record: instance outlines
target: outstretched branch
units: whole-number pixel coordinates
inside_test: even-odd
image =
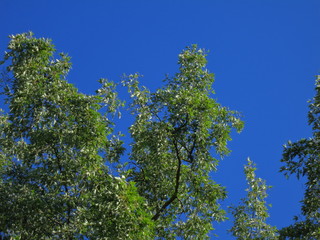
[[[176,199],[177,199],[180,182],[181,168],[182,161],[179,154],[179,150],[176,142],[175,141],[174,145],[177,158],[178,162],[177,170],[175,180],[175,189],[173,194],[168,201],[165,202],[162,206],[156,213],[152,218],[154,221],[158,219],[163,211]]]

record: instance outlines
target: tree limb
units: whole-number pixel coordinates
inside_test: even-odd
[[[152,218],[152,220],[156,221],[160,216],[161,213],[176,199],[177,199],[178,192],[180,183],[181,167],[182,161],[180,157],[179,152],[176,141],[174,144],[174,145],[177,158],[178,162],[177,170],[175,180],[175,189],[173,194],[168,201],[165,202],[162,206],[156,213]]]

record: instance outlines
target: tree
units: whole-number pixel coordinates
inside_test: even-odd
[[[71,66],[68,55],[60,54],[60,59],[54,59],[54,47],[49,40],[34,38],[31,33],[12,36],[3,63],[7,65],[7,73],[2,76],[3,93],[9,110],[7,114],[2,114],[0,120],[1,133],[0,140],[0,233],[14,239],[151,239],[153,234],[151,216],[143,198],[139,196],[133,183],[129,183],[124,178],[112,176],[105,162],[117,162],[123,150],[121,144],[115,137],[111,137],[113,132],[112,123],[109,118],[121,103],[117,99],[114,91],[114,84],[102,79],[102,86],[97,95],[92,96],[79,93],[73,86],[64,80]],[[99,113],[104,110],[104,114]]]
[[[234,223],[233,227],[229,230],[237,239],[242,240],[252,239],[259,240],[274,239],[278,239],[277,235],[277,231],[275,227],[273,227],[266,223],[266,220],[269,216],[267,207],[265,199],[267,196],[267,189],[271,187],[266,185],[265,181],[255,176],[255,170],[256,172],[255,164],[248,158],[248,164],[244,167],[244,171],[248,185],[247,194],[246,198],[242,199],[242,204],[236,207],[232,207],[232,213],[234,217]]]
[[[238,113],[223,107],[211,98],[213,77],[206,69],[206,53],[195,46],[188,48],[179,55],[180,72],[172,78],[168,78],[165,86],[154,93],[144,88],[139,87],[138,75],[131,75],[123,82],[128,88],[132,98],[131,109],[137,120],[129,129],[133,140],[129,164],[124,163],[123,169],[113,173],[110,169],[111,164],[122,164],[126,160],[121,160],[124,149],[118,136],[113,133],[112,116],[123,103],[117,99],[116,84],[104,79],[100,80],[101,86],[96,95],[86,95],[78,92],[76,88],[66,81],[66,76],[71,66],[69,57],[62,53],[57,60],[54,47],[50,40],[34,38],[31,32],[12,36],[3,63],[8,68],[1,78],[3,93],[8,109],[0,118],[0,202],[0,233],[14,239],[174,239],[180,237],[184,239],[208,239],[208,232],[212,229],[212,222],[224,219],[224,212],[217,203],[226,196],[225,189],[210,178],[210,173],[217,169],[218,157],[226,155],[229,151],[226,145],[230,139],[230,131],[234,128],[240,131],[243,125],[239,118]]]
[[[316,93],[315,97],[310,101],[308,117],[309,119],[309,125],[311,125],[313,130],[313,134],[312,138],[306,139],[302,139],[294,143],[290,141],[284,146],[283,157],[281,161],[286,164],[280,169],[287,177],[293,174],[295,174],[298,179],[302,176],[306,179],[305,186],[305,191],[301,209],[302,217],[294,217],[295,223],[280,230],[281,239],[320,239],[320,153],[319,149],[320,135],[320,76],[317,77],[315,89]]]
[[[237,112],[231,111],[217,103],[211,96],[212,92],[213,75],[206,70],[206,53],[194,45],[189,47],[179,55],[179,72],[172,78],[167,77],[165,86],[151,94],[147,88],[139,86],[138,75],[130,75],[125,82],[133,99],[131,106],[132,111],[136,116],[135,122],[130,128],[130,132],[133,139],[131,156],[131,167],[128,171],[128,178],[136,183],[139,192],[147,201],[153,213],[152,221],[155,221],[157,239],[174,239],[178,236],[182,239],[208,239],[208,233],[212,229],[212,222],[224,220],[224,211],[220,209],[218,202],[226,197],[225,189],[210,178],[210,173],[216,169],[218,164],[217,157],[226,155],[229,151],[226,145],[230,139],[230,131],[234,128],[241,131],[243,124],[238,117]],[[215,149],[215,156],[211,153]]]

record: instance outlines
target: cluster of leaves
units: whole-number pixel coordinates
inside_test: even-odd
[[[255,176],[255,164],[248,158],[248,164],[244,170],[248,186],[247,192],[247,197],[242,200],[242,204],[236,207],[232,207],[232,213],[234,216],[234,223],[233,227],[229,231],[236,237],[240,240],[251,239],[261,240],[272,239],[278,239],[277,233],[277,229],[267,224],[266,220],[269,216],[267,206],[265,200],[267,196],[266,190],[271,187],[266,185],[265,181]]]
[[[315,240],[320,239],[320,148],[319,150],[320,136],[320,77],[319,75],[316,81],[316,96],[310,101],[308,118],[313,130],[313,137],[309,139],[302,139],[294,143],[290,141],[284,148],[282,162],[286,164],[280,170],[288,177],[294,173],[298,179],[302,177],[306,178],[305,187],[305,192],[301,207],[302,217],[294,217],[294,223],[287,227],[277,230],[266,223],[266,219],[268,216],[266,204],[264,198],[267,196],[266,191],[268,187],[265,184],[260,178],[256,178],[254,173],[255,169],[253,164],[249,159],[248,164],[245,168],[245,173],[249,187],[247,197],[243,200],[243,204],[234,208],[232,212],[234,216],[234,224],[230,231],[238,239],[278,239],[299,240],[303,239],[308,240]]]
[[[112,136],[113,128],[108,116],[113,113],[119,104],[114,94],[109,94],[113,85],[101,79],[102,86],[95,97],[79,93],[73,86],[65,81],[65,77],[70,68],[69,57],[61,53],[60,59],[54,59],[54,48],[49,40],[34,38],[31,33],[12,36],[5,59],[9,64],[2,80],[4,97],[9,109],[9,113],[1,115],[0,158],[0,175],[0,231],[15,239],[78,239],[89,238],[98,239],[102,236],[106,239],[148,239],[152,228],[151,217],[143,198],[139,196],[135,186],[124,179],[111,176],[105,161],[116,161],[122,150]],[[104,104],[108,104],[104,115],[99,113]]]
[[[210,179],[209,173],[216,169],[218,160],[211,155],[211,150],[215,149],[217,154],[223,156],[229,152],[226,146],[232,127],[241,130],[242,124],[236,113],[223,107],[210,97],[213,77],[205,68],[206,62],[206,54],[195,46],[188,48],[179,56],[180,72],[173,79],[168,79],[165,87],[152,94],[145,88],[139,87],[137,75],[129,76],[125,82],[133,100],[131,105],[132,111],[136,116],[136,122],[129,128],[133,141],[130,155],[132,166],[114,176],[107,166],[119,161],[124,149],[121,142],[113,133],[113,124],[110,117],[122,103],[117,98],[115,84],[104,79],[100,80],[102,86],[95,95],[86,95],[78,92],[65,78],[71,66],[69,57],[61,53],[59,59],[55,59],[55,50],[50,40],[36,38],[30,33],[12,36],[2,64],[7,65],[7,71],[2,76],[3,95],[8,108],[8,112],[2,114],[0,120],[1,133],[0,138],[0,233],[13,239],[164,239],[185,238],[206,239],[212,227],[212,221],[221,221],[224,217],[224,212],[219,207],[218,201],[226,197],[224,188]]]
[[[320,76],[317,77],[316,84],[316,94],[309,106],[310,110],[308,115],[309,121],[309,125],[311,125],[313,130],[313,137],[309,139],[301,139],[300,141],[293,143],[289,141],[287,145],[285,146],[282,160],[280,160],[286,164],[281,169],[285,174],[287,176],[294,174],[299,178],[304,177],[306,178],[304,199],[301,201],[302,205],[301,209],[303,217],[301,218],[296,217],[294,218],[296,222],[291,226],[281,229],[280,233],[281,235],[281,239],[320,239],[320,153],[319,149],[320,137]]]
[[[113,164],[119,164],[124,150],[123,143],[114,132],[113,116],[123,104],[117,97],[116,84],[105,79],[100,79],[101,87],[94,96],[83,94],[65,80],[71,67],[70,58],[63,53],[56,59],[54,47],[50,40],[34,38],[31,32],[12,36],[2,65],[7,67],[1,77],[2,97],[7,105],[6,111],[0,113],[0,237],[10,239],[201,239],[208,239],[214,223],[226,219],[224,211],[218,203],[226,197],[225,188],[209,177],[217,168],[219,159],[229,153],[227,142],[231,140],[230,134],[233,129],[241,131],[243,124],[238,113],[220,105],[212,98],[214,77],[206,68],[206,52],[194,45],[185,49],[179,56],[179,71],[174,77],[165,79],[165,85],[153,93],[139,84],[139,75],[130,75],[122,82],[128,89],[131,99],[130,108],[136,120],[129,129],[132,138],[130,160],[123,169],[115,173],[108,168]],[[291,143],[285,148],[282,161],[287,164],[281,169],[288,175],[294,174],[307,177],[305,197],[302,202],[303,219],[290,226],[279,231],[280,239],[320,239],[320,180],[319,146],[320,78],[316,87],[317,94],[310,106],[309,121],[314,131],[313,138]],[[279,239],[277,230],[265,222],[268,216],[265,199],[268,187],[263,180],[255,177],[255,165],[249,160],[244,172],[249,186],[247,196],[238,207],[233,207],[234,225],[229,232],[239,239]]]
[[[206,239],[208,231],[212,229],[212,221],[221,221],[224,217],[224,211],[219,208],[218,201],[225,198],[226,194],[224,188],[209,178],[210,172],[216,170],[218,160],[212,156],[211,152],[214,148],[217,154],[223,156],[229,152],[226,145],[230,137],[231,128],[241,131],[243,124],[235,112],[223,107],[210,97],[212,93],[213,74],[209,73],[205,68],[206,63],[205,52],[194,45],[182,52],[179,56],[180,71],[175,77],[166,79],[166,85],[152,94],[146,87],[139,87],[137,75],[129,76],[125,84],[129,87],[129,91],[134,100],[131,106],[133,112],[136,116],[136,122],[130,127],[130,132],[133,139],[131,158],[133,166],[128,174],[130,180],[135,182],[139,192],[147,201],[153,212],[153,219],[156,223],[156,234],[159,239],[172,239],[179,237],[186,239]]]

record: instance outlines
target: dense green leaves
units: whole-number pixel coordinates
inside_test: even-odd
[[[214,92],[212,88],[214,77],[206,68],[206,52],[195,45],[187,48],[178,56],[179,72],[172,77],[165,78],[165,85],[153,93],[139,84],[139,75],[129,75],[123,82],[130,94],[130,109],[136,120],[129,128],[132,139],[129,163],[120,158],[124,152],[123,143],[113,131],[114,123],[110,120],[119,113],[118,108],[125,104],[118,99],[115,83],[100,78],[101,87],[94,96],[81,93],[65,79],[71,67],[70,58],[64,54],[57,54],[50,40],[36,38],[30,33],[12,36],[2,64],[6,69],[1,78],[3,99],[7,105],[0,116],[0,235],[14,239],[209,239],[209,232],[214,229],[213,223],[227,219],[218,202],[226,198],[226,189],[212,179],[212,172],[217,170],[219,159],[230,152],[227,146],[232,129],[241,131],[243,125],[238,113],[220,105],[213,97]],[[320,78],[316,83],[317,94],[310,104],[309,121],[314,133],[312,138],[288,143],[284,150],[282,161],[286,164],[282,169],[286,175],[295,174],[306,179],[306,188],[301,210],[303,217],[290,226],[280,230],[280,239],[320,239],[320,181],[319,143],[320,119]],[[249,159],[245,171],[248,186],[247,195],[239,206],[232,208],[234,224],[230,231],[238,239],[278,239],[277,229],[265,223],[268,216],[266,201],[268,187],[262,179],[255,177],[255,164]],[[113,172],[108,168],[113,164],[125,165],[117,172]]]
[[[123,149],[118,141],[110,136],[113,130],[108,115],[112,114],[120,103],[114,94],[110,94],[113,84],[101,79],[102,86],[95,97],[80,93],[64,80],[71,66],[67,55],[61,54],[59,59],[54,59],[54,48],[49,40],[35,38],[30,34],[20,34],[12,37],[3,63],[7,64],[7,72],[2,79],[3,91],[9,112],[1,116],[0,157],[1,161],[0,208],[0,231],[18,239],[82,239],[86,237],[94,239],[149,239],[152,235],[152,227],[151,218],[144,200],[138,194],[134,185],[126,182],[124,178],[116,178],[109,173],[106,163],[117,161]],[[99,112],[104,104],[108,104],[104,116]]]
[[[133,101],[131,105],[132,111],[136,116],[136,122],[129,128],[133,139],[131,157],[133,168],[129,170],[129,179],[135,182],[140,194],[145,197],[152,211],[153,219],[156,223],[156,234],[159,239],[172,239],[179,237],[186,239],[208,239],[208,232],[212,229],[212,222],[224,220],[224,211],[220,209],[218,201],[225,198],[226,194],[224,188],[209,177],[210,172],[216,170],[218,163],[218,155],[223,156],[228,153],[227,141],[231,140],[230,131],[234,128],[240,132],[243,123],[239,120],[237,113],[221,106],[211,96],[212,92],[213,75],[205,69],[206,63],[205,52],[194,45],[184,51],[179,55],[179,72],[172,78],[166,79],[166,85],[152,94],[147,88],[139,86],[138,75],[130,75],[123,84],[127,85]]]
[[[232,213],[234,217],[234,223],[233,227],[229,230],[237,239],[241,240],[252,239],[259,240],[274,239],[278,239],[277,235],[277,231],[275,227],[273,227],[266,223],[266,219],[269,217],[268,210],[265,199],[267,196],[267,189],[271,187],[266,185],[264,180],[255,176],[255,164],[248,158],[248,164],[245,166],[244,171],[246,178],[248,187],[247,191],[247,195],[242,201],[241,205],[236,207],[232,207]]]
[[[105,79],[100,79],[101,88],[93,95],[80,94],[77,89],[65,80],[71,67],[70,58],[65,54],[56,54],[54,46],[49,39],[34,38],[31,32],[12,36],[3,60],[0,64],[6,69],[1,76],[2,97],[6,105],[0,116],[0,238],[13,239],[197,239],[208,239],[214,223],[226,219],[224,211],[218,203],[226,197],[226,189],[211,178],[212,172],[217,170],[219,159],[229,153],[227,142],[231,140],[230,133],[234,129],[240,132],[243,126],[238,113],[220,105],[213,97],[214,92],[212,88],[214,77],[206,68],[206,52],[195,45],[187,48],[178,56],[179,72],[172,77],[165,78],[165,85],[153,93],[139,84],[139,75],[129,75],[123,82],[130,94],[130,109],[136,120],[129,128],[132,139],[129,162],[121,158],[125,150],[119,135],[114,134],[114,124],[111,120],[124,103],[117,98],[116,84]],[[279,231],[281,239],[320,239],[320,163],[319,159],[320,123],[320,80],[319,75],[316,84],[316,95],[310,103],[309,122],[313,129],[313,137],[285,145],[282,161],[286,164],[280,169],[288,176],[293,174],[306,180],[306,188],[301,210],[303,218],[295,217],[295,223]],[[239,206],[232,208],[234,224],[230,231],[238,239],[278,239],[277,230],[266,223],[268,215],[265,199],[268,187],[262,179],[255,177],[255,164],[249,159],[245,171],[248,186],[247,195]],[[114,163],[122,167],[116,172],[109,169]]]
[[[302,205],[301,210],[303,217],[301,218],[295,217],[295,223],[288,227],[281,229],[281,239],[320,239],[320,158],[319,145],[320,137],[319,133],[320,129],[320,75],[316,81],[316,95],[311,102],[309,106],[310,110],[308,115],[309,119],[309,125],[311,125],[313,130],[313,137],[309,139],[301,139],[300,141],[293,143],[289,141],[287,145],[285,146],[282,160],[280,160],[286,164],[280,169],[288,176],[294,173],[298,178],[302,177],[306,178],[304,199],[301,201]]]
[[[101,86],[96,95],[86,95],[78,92],[76,88],[64,80],[71,66],[69,57],[63,53],[55,60],[55,50],[50,40],[34,38],[31,33],[12,35],[3,63],[7,70],[3,75],[1,80],[5,102],[9,109],[0,116],[0,175],[0,233],[14,239],[174,239],[178,237],[185,239],[207,239],[209,231],[213,229],[212,222],[224,220],[224,212],[217,203],[226,197],[225,189],[209,177],[210,172],[216,170],[218,163],[218,157],[226,155],[229,151],[227,146],[232,128],[240,131],[243,125],[237,113],[221,106],[211,97],[213,77],[205,68],[206,60],[204,51],[194,46],[188,48],[179,55],[180,72],[175,77],[166,79],[167,83],[164,87],[153,93],[139,86],[137,75],[131,75],[124,82],[128,87],[132,100],[131,109],[137,120],[130,128],[132,139],[131,163],[125,171],[112,175],[108,168],[110,164],[119,162],[124,149],[118,136],[113,134],[113,123],[111,117],[123,103],[117,99],[116,85],[105,79],[100,80]]]

